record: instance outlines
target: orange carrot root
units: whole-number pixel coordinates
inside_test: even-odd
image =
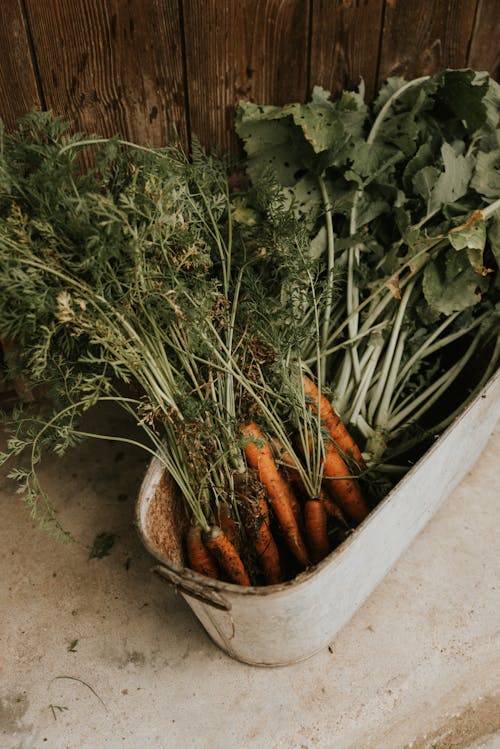
[[[323,479],[324,485],[333,500],[350,519],[357,524],[361,522],[369,513],[369,508],[363,496],[357,481],[349,475],[349,469],[333,444],[329,441],[325,446],[325,451],[323,473]]]
[[[320,396],[317,386],[304,374],[303,379],[304,393],[309,404],[313,412],[318,414],[318,402],[319,404],[319,416],[321,421],[335,444],[347,459],[352,459],[360,470],[363,470],[366,466],[360,450],[354,439],[350,434],[338,415],[335,412],[329,400],[322,393]]]
[[[250,586],[251,582],[243,563],[237,551],[219,526],[211,526],[209,530],[204,535],[205,544],[220,566],[230,579],[234,583],[244,586]]]
[[[306,376],[303,376],[304,392],[313,412],[319,415],[320,421],[327,430],[331,439],[325,442],[325,451],[323,469],[323,483],[332,499],[349,518],[356,524],[362,521],[369,513],[369,508],[364,498],[356,479],[351,476],[351,472],[340,452],[347,457],[351,456],[360,468],[365,466],[360,450],[340,419],[335,413],[329,401],[324,395],[319,393],[317,386]]]
[[[188,566],[195,571],[199,573],[218,580],[220,576],[216,564],[205,545],[202,536],[202,530],[200,525],[190,527],[186,537],[186,546],[188,562]]]
[[[304,494],[307,493],[297,468],[296,463],[291,455],[286,449],[282,442],[276,438],[272,438],[272,442],[273,452],[279,462],[284,464],[290,480],[300,493]],[[292,491],[291,499],[293,512],[300,529],[302,522],[302,514],[300,502]]]
[[[304,509],[304,519],[308,544],[313,562],[317,563],[326,557],[330,550],[330,543],[327,528],[327,516],[323,502],[319,499],[309,499],[305,502]]]
[[[268,442],[259,428],[253,421],[241,426],[242,434],[249,439],[245,449],[245,454],[247,461],[252,468],[256,469],[260,481],[266,489],[272,509],[278,521],[284,537],[288,546],[300,564],[305,568],[310,564],[309,555],[301,534],[293,511],[293,507],[297,500],[289,484],[279,473]]]
[[[248,509],[246,526],[249,533],[253,540],[258,560],[263,572],[265,580],[269,584],[274,584],[282,582],[283,578],[279,554],[278,550],[271,531],[269,519],[269,510],[267,502],[262,493],[261,495],[251,500],[247,498],[246,507]]]
[[[218,515],[219,525],[238,553],[241,553],[241,541],[240,532],[238,524],[231,515],[231,511],[227,504],[222,503],[219,507]]]
[[[348,524],[344,515],[337,503],[332,500],[328,495],[324,489],[320,490],[319,498],[324,506],[327,516],[336,521],[347,528],[349,524]]]

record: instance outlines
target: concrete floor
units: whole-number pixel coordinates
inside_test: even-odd
[[[142,548],[133,527],[133,505],[146,463],[143,455],[135,449],[105,442],[82,444],[63,460],[49,458],[43,466],[43,484],[56,501],[61,520],[77,541],[62,546],[33,526],[26,510],[13,494],[13,483],[0,476],[2,574],[0,636],[0,745],[1,749],[319,749],[491,749],[500,747],[500,662],[498,644],[498,547],[500,430],[492,438],[482,458],[335,641],[333,647],[300,664],[278,669],[257,669],[231,660],[210,642],[182,599],[149,572],[153,561]],[[89,552],[97,532],[117,534],[109,556],[89,560]],[[110,419],[120,426],[120,418],[108,413],[94,417],[103,429]]]

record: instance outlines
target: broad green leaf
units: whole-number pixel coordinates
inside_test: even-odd
[[[394,145],[407,157],[411,157],[415,152],[419,141],[423,134],[424,122],[422,116],[423,111],[431,106],[432,100],[429,96],[432,89],[432,82],[407,90],[394,104],[387,113],[379,126],[376,139]]]
[[[441,149],[441,153],[444,169],[437,179],[428,201],[428,212],[439,209],[445,204],[454,202],[466,194],[472,173],[472,161],[461,154],[456,154],[454,149],[449,143],[444,143]]]
[[[290,105],[283,107],[272,105],[261,105],[247,101],[243,101],[238,104],[236,119],[237,131],[239,130],[240,124],[251,123],[262,121],[270,121],[283,119],[291,113],[289,111]]]
[[[378,134],[378,140],[394,145],[398,149],[407,157],[415,153],[419,131],[414,112],[410,111],[399,114],[394,114],[385,121],[383,127]]]
[[[453,253],[445,262],[442,257],[434,262],[429,263],[424,270],[422,286],[425,298],[431,308],[440,313],[447,315],[464,310],[477,304],[481,299],[481,293],[485,286],[486,279],[479,276],[470,266],[466,258],[464,265],[460,254]]]
[[[413,187],[415,192],[422,197],[423,197],[427,204],[429,204],[431,200],[431,196],[436,184],[438,178],[440,174],[439,170],[432,166],[425,166],[415,174],[412,180]]]
[[[283,107],[265,106],[244,102],[238,106],[236,121],[236,131],[243,141],[249,158],[248,173],[254,180],[271,167],[279,183],[289,187],[294,184],[297,172],[304,168],[317,174],[322,173],[331,166],[342,166],[349,156],[354,144],[363,134],[363,128],[367,110],[359,93],[345,92],[335,103],[329,100],[329,92],[317,86],[313,92],[313,101],[308,104],[295,103]]]
[[[403,235],[409,228],[411,224],[411,214],[403,207],[399,205],[395,207],[394,214],[394,219],[400,234]]]
[[[487,272],[483,265],[483,253],[486,241],[486,221],[482,218],[482,214],[479,212],[463,225],[449,232],[448,237],[455,250],[461,250],[466,249],[469,262],[476,272],[486,276]]]
[[[293,151],[290,144],[286,144],[267,148],[249,158],[247,164],[247,170],[249,177],[256,183],[263,174],[271,172],[279,184],[284,187],[288,187],[292,186],[296,183],[297,179],[296,175],[304,169],[303,161],[298,154]]]
[[[486,122],[487,111],[483,99],[488,89],[488,80],[471,70],[451,70],[445,72],[443,76],[443,83],[437,94],[436,98],[439,103],[443,104],[463,122],[467,130],[471,133],[479,129]]]
[[[437,262],[440,267],[444,268],[445,281],[452,281],[462,273],[467,270],[470,270],[467,258],[464,253],[444,252]]]
[[[362,178],[359,174],[354,171],[349,169],[344,172],[344,178],[350,182],[354,182],[357,186],[357,188],[363,188],[364,182]]]
[[[403,178],[404,184],[407,190],[410,190],[414,176],[422,169],[425,167],[432,166],[435,160],[435,155],[429,143],[426,142],[421,145],[415,154],[407,163],[403,173]]]
[[[358,175],[362,177],[367,177],[371,176],[376,172],[382,169],[384,165],[391,166],[394,162],[389,160],[395,156],[395,149],[383,144],[377,143],[369,143],[365,141],[359,141],[354,146],[352,152],[352,170]],[[403,154],[397,154],[401,160]]]
[[[496,81],[485,74],[487,77],[488,87],[485,95],[483,99],[483,103],[486,108],[486,115],[487,125],[493,129],[497,128],[500,118],[500,84]],[[481,74],[477,74],[479,78]]]
[[[380,90],[374,104],[374,112],[377,114],[387,102],[407,81],[401,77],[389,77]]]
[[[385,201],[381,200],[367,199],[363,196],[358,203],[357,224],[358,229],[369,223],[382,214],[390,210],[389,204]]]
[[[293,125],[289,122],[268,121],[262,117],[273,112],[281,112],[281,108],[273,107],[259,107],[251,102],[239,104],[236,120],[236,130],[243,143],[248,157],[247,170],[251,179],[257,182],[264,172],[272,171],[279,183],[284,186],[290,186],[296,182],[295,173],[303,167],[302,160],[293,147],[291,129]]]
[[[283,109],[283,113],[290,114],[295,124],[301,128],[304,136],[317,154],[343,144],[346,138],[345,127],[336,111],[321,105],[310,104],[306,105],[294,104]]]
[[[368,111],[368,107],[364,102],[361,94],[353,91],[344,91],[335,103],[338,112],[341,118],[345,128],[351,139],[354,140],[363,137]]]
[[[346,182],[343,178],[328,180],[328,188],[331,199],[332,200],[335,214],[349,215],[352,207],[354,196],[356,191],[352,184],[353,183]]]
[[[444,239],[441,235],[434,237],[425,237],[417,227],[411,226],[403,235],[405,243],[407,247],[407,252],[401,259],[410,264],[411,271],[417,271],[422,265],[426,263],[429,256],[429,251],[436,247]]]
[[[331,92],[327,90],[320,86],[314,86],[311,97],[311,103],[323,106],[327,108],[334,108],[334,104],[331,100]]]
[[[265,145],[282,143],[288,140],[289,133],[283,131],[275,133],[276,124],[265,130],[264,138],[258,130],[256,138],[253,129],[257,123],[270,122],[277,120],[283,120],[282,127],[287,127],[286,118],[291,118],[294,124],[301,129],[304,137],[311,145],[316,154],[334,147],[345,139],[346,135],[343,123],[338,113],[333,107],[322,104],[291,104],[284,107],[262,106],[250,103],[246,103],[239,106],[236,122],[236,130],[239,135],[247,144],[251,141],[247,150],[249,156],[253,155]]]
[[[285,196],[288,200],[289,205],[294,209],[295,215],[299,218],[304,218],[308,221],[314,222],[318,213],[323,208],[323,203],[317,180],[312,175],[307,175],[302,178],[293,186],[284,189]]]
[[[479,211],[470,218],[471,219],[461,226],[457,227],[449,232],[448,237],[452,245],[457,251],[465,248],[478,249],[483,250],[485,245],[486,237],[486,222]]]
[[[485,153],[480,151],[477,156],[474,172],[471,182],[471,187],[483,196],[496,199],[500,196],[500,149]]]

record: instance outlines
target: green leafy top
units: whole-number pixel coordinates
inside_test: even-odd
[[[318,272],[319,279],[336,277],[334,300],[323,321],[322,384],[330,386],[340,413],[368,439],[367,445],[378,456],[392,438],[401,443],[401,429],[406,426],[409,436],[414,424],[456,378],[468,360],[461,343],[474,333],[470,356],[480,341],[490,340],[498,320],[495,310],[497,295],[498,222],[493,220],[500,199],[498,122],[500,107],[500,86],[486,74],[462,69],[408,81],[392,77],[382,88],[371,110],[362,103],[359,94],[344,94],[338,102],[331,102],[327,91],[315,89],[310,104],[268,108],[244,102],[239,106],[236,126],[248,156],[248,173],[255,183],[272,175],[309,231],[313,255],[323,263]],[[340,103],[349,101],[354,122],[352,130]],[[499,350],[494,346],[489,373],[496,365]],[[451,366],[453,346],[458,365]],[[304,358],[313,353],[305,347]]]

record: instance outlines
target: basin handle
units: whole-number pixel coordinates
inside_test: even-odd
[[[173,571],[161,565],[157,565],[150,570],[156,574],[171,585],[178,591],[199,601],[220,610],[227,611],[231,611],[231,603],[224,598],[219,592],[194,580],[188,579]]]

